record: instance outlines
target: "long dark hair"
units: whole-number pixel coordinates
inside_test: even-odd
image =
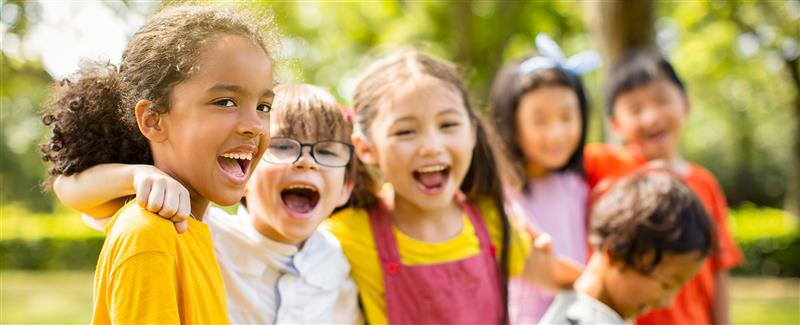
[[[578,145],[566,163],[559,171],[572,171],[582,176],[585,175],[583,165],[583,148],[585,144],[586,134],[589,117],[589,104],[585,90],[579,77],[572,73],[560,68],[541,69],[527,74],[520,73],[519,68],[520,64],[531,57],[529,56],[504,64],[496,75],[492,88],[490,101],[491,119],[507,151],[510,161],[517,162],[509,171],[515,179],[528,180],[524,165],[526,159],[519,143],[519,131],[517,127],[517,114],[521,98],[527,93],[535,91],[540,88],[550,86],[561,86],[566,87],[574,91],[578,100],[581,120],[581,132]],[[521,182],[522,190],[526,192],[530,190],[528,182]]]
[[[476,132],[476,142],[469,168],[460,188],[470,201],[475,202],[488,198],[492,201],[500,216],[502,235],[502,244],[500,252],[500,264],[502,279],[503,304],[507,321],[507,283],[509,272],[510,223],[504,208],[503,188],[498,167],[498,159],[493,150],[486,127],[471,105],[468,94],[454,65],[426,54],[414,51],[398,53],[374,62],[363,74],[356,87],[353,99],[353,105],[355,112],[355,129],[366,135],[378,110],[380,101],[400,82],[412,80],[421,76],[429,76],[453,86],[458,92],[462,99],[469,117]],[[377,188],[375,175],[368,170],[368,166],[361,164],[360,173],[353,191],[353,204],[361,208],[372,209],[378,201],[375,192]]]

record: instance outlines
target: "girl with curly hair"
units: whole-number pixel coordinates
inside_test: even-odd
[[[42,147],[43,159],[52,163],[50,175],[71,175],[103,163],[150,164],[184,185],[191,206],[176,208],[189,210],[188,231],[179,236],[173,229],[173,222],[130,202],[117,211],[105,228],[106,237],[95,272],[93,323],[228,323],[223,281],[215,258],[208,225],[202,222],[210,201],[227,206],[236,203],[242,195],[245,184],[268,145],[269,114],[273,99],[272,63],[267,35],[255,21],[232,9],[215,7],[175,6],[162,9],[134,34],[125,51],[119,68],[107,65],[88,66],[78,72],[74,80],[61,82],[43,116],[44,123],[52,128],[52,136]]]

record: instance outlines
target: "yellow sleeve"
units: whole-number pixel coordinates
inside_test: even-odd
[[[528,233],[523,230],[516,227],[513,222],[509,221],[510,225],[509,256],[509,270],[510,276],[516,276],[522,273],[525,263],[525,261],[531,250],[532,241]],[[502,243],[502,225],[499,212],[494,203],[489,199],[483,199],[478,201],[478,206],[485,221],[489,232],[494,244],[498,248],[496,256],[499,262],[501,257]]]
[[[176,324],[181,322],[178,307],[176,265],[174,257],[165,252],[149,251],[136,254],[123,261],[112,271],[107,298],[110,319],[112,324]]]

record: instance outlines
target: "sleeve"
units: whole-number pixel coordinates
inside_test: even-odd
[[[522,273],[527,257],[530,252],[532,241],[527,232],[521,228],[524,224],[520,222],[520,216],[515,215],[515,211],[506,209],[506,213],[509,219],[510,228],[509,253],[509,275],[513,277]],[[491,199],[483,198],[477,201],[478,207],[486,223],[487,228],[494,244],[498,249],[496,253],[496,257],[499,261],[502,255],[500,249],[506,249],[502,247],[502,231],[500,218],[500,214]]]
[[[333,323],[338,324],[364,324],[364,320],[359,306],[358,297],[358,290],[352,278],[348,277],[342,284],[334,311],[333,319]]]
[[[111,220],[111,217],[100,218],[96,218],[82,213],[81,216],[84,223],[91,228],[102,232]]]
[[[164,252],[150,251],[136,254],[126,259],[117,266],[112,272],[108,297],[109,315],[112,324],[173,324],[180,323],[177,289],[177,274],[175,260],[172,256]]]
[[[718,242],[718,252],[712,256],[712,264],[716,271],[722,271],[730,269],[740,265],[743,261],[743,256],[734,239],[728,227],[727,222],[728,215],[727,210],[727,203],[724,195],[716,181],[710,179],[713,200],[711,210],[712,218],[714,219],[717,230]]]

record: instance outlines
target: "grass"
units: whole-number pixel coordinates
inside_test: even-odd
[[[3,270],[0,274],[0,324],[84,324],[90,321],[92,298],[92,284],[93,272],[82,271],[44,272],[14,271]],[[733,324],[800,324],[800,279],[772,278],[733,278],[731,282],[731,317]]]

